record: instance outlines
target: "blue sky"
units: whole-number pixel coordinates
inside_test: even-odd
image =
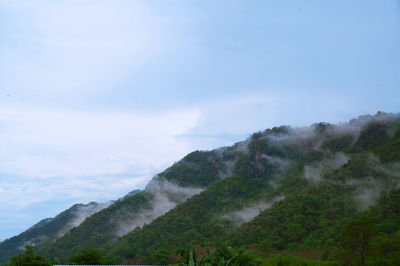
[[[284,124],[303,126],[319,121],[344,122],[359,115],[379,111],[400,112],[400,2],[393,0],[314,1],[310,0],[282,1],[124,1],[120,0],[108,1],[22,1],[0,0],[0,199],[0,240],[19,233],[43,218],[53,216],[76,202],[103,201],[115,199],[136,188],[143,188],[152,176],[193,150],[214,148],[234,143],[259,130]]]

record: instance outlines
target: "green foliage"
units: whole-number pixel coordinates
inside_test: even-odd
[[[25,248],[25,252],[20,255],[16,256],[14,256],[11,260],[9,264],[9,266],[19,266],[17,265],[26,266],[48,266],[52,265],[49,261],[44,258],[43,256],[34,254],[33,247],[30,245],[26,245]]]
[[[368,213],[372,220],[376,226],[379,232],[387,234],[391,234],[395,232],[400,229],[400,189],[396,189],[388,192],[383,192],[379,198],[376,205],[371,207]]]
[[[78,251],[78,253],[71,257],[70,262],[71,263],[81,265],[100,265],[104,262],[102,256],[98,250],[91,248],[83,250],[83,249]]]
[[[87,218],[80,226],[73,228],[62,237],[54,242],[48,242],[42,245],[39,249],[39,251],[49,256],[58,258],[62,261],[65,261],[81,249],[87,249],[94,247],[104,250],[110,249],[107,245],[117,236],[118,221],[128,213],[137,213],[143,208],[148,207],[151,199],[150,195],[144,191],[126,199],[117,201],[109,207]],[[114,219],[110,219],[111,215]]]
[[[366,265],[366,258],[369,254],[370,243],[372,239],[376,233],[376,229],[374,225],[369,218],[363,217],[352,221],[345,226],[341,234],[340,245],[344,252],[350,254],[351,261],[361,261],[361,265]],[[347,260],[344,262],[348,262]]]
[[[212,184],[207,190],[200,194],[193,197],[150,224],[145,226],[130,233],[119,243],[115,252],[119,253],[128,246],[134,247],[140,255],[144,255],[149,247],[158,248],[173,248],[184,247],[188,248],[196,243],[199,244],[206,244],[217,240],[228,232],[234,229],[233,225],[220,218],[226,211],[233,210],[241,206],[245,202],[255,198],[270,188],[268,184],[268,179],[236,175]]]
[[[272,134],[277,135],[284,134],[288,134],[290,129],[290,127],[288,126],[282,126],[278,127],[274,127],[270,129],[265,130],[265,135]]]
[[[399,265],[396,263],[400,262],[400,229],[398,231],[390,235],[382,233],[372,240],[371,245],[370,253],[372,260],[377,262],[381,262],[380,265]]]
[[[382,193],[376,204],[365,213],[361,213],[344,227],[342,231],[342,240],[338,244],[338,248],[333,249],[330,257],[344,262],[348,264],[362,264],[362,249],[355,248],[362,243],[360,239],[363,232],[366,233],[364,240],[368,240],[368,246],[363,246],[368,249],[364,259],[366,265],[398,265],[400,250],[400,203],[400,188],[389,192]],[[347,244],[343,245],[342,241],[347,241]],[[375,229],[378,234],[375,234]],[[345,236],[347,233],[347,239]]]
[[[183,160],[175,164],[171,167],[164,171],[160,176],[179,185],[184,186],[196,186],[205,187],[218,180],[218,172],[217,170],[220,166],[218,157],[212,152],[206,151],[196,151],[189,154],[183,158]]]
[[[391,124],[374,122],[369,124],[363,129],[359,138],[354,146],[354,151],[360,151],[365,150],[371,151],[378,155],[381,160],[386,163],[400,160],[400,127],[397,123]],[[389,133],[391,131],[395,131],[392,137]]]
[[[290,247],[295,248],[294,244],[297,243],[297,248],[308,248],[322,246],[336,241],[341,222],[341,217],[351,215],[354,211],[354,206],[347,203],[345,199],[340,200],[336,197],[347,192],[333,185],[322,183],[317,185],[303,188],[296,186],[300,191],[296,192],[292,191],[292,195],[288,195],[286,199],[276,204],[266,211],[259,215],[250,222],[242,226],[238,231],[234,233],[233,240],[240,239],[236,244],[252,244],[257,243],[259,248],[265,249],[266,241],[270,249],[280,250],[285,249]]]
[[[182,266],[187,265],[193,266],[198,265],[204,265],[205,263],[206,258],[201,256],[197,257],[194,248],[191,249],[179,248],[176,252],[177,255],[180,255],[180,257],[178,261],[178,265]]]
[[[379,156],[382,161],[387,163],[388,162],[400,161],[400,138],[397,138],[384,145],[377,147],[373,150]]]
[[[365,150],[371,150],[378,147],[386,144],[390,139],[390,135],[389,137],[388,130],[389,126],[387,124],[378,122],[372,122],[368,124],[367,124],[362,130],[358,139],[354,146],[354,151],[359,152]]]
[[[261,261],[262,260],[249,251],[244,249],[233,249],[235,248],[219,245],[217,249],[212,253],[208,248],[207,252],[208,256],[202,257],[196,257],[194,249],[179,249],[178,253],[181,256],[179,261],[179,265],[187,265],[192,266],[199,265],[212,266],[210,265],[225,266],[255,266],[260,265]]]
[[[265,259],[264,258],[262,265],[269,266],[323,266],[341,266],[342,264],[338,262],[328,261],[314,260],[306,259],[304,258],[281,254],[275,254]]]
[[[230,247],[223,246],[219,246],[213,254],[209,253],[209,256],[206,261],[209,265],[221,265],[244,266],[253,266],[260,265],[261,260],[248,250],[242,249],[237,249]]]
[[[169,263],[171,259],[171,253],[167,250],[163,249],[159,249],[159,250],[154,251],[149,254],[149,263],[160,265],[165,265]]]
[[[322,147],[322,148],[327,149],[333,152],[346,151],[347,151],[355,139],[355,136],[351,134],[341,134],[339,135],[334,135],[330,136],[323,142]]]
[[[19,235],[6,240],[0,243],[0,262],[6,262],[10,257],[19,253],[19,249],[26,241],[30,241],[36,246],[41,244],[41,239],[45,236],[50,242],[59,236],[60,232],[64,230],[66,226],[70,223],[72,219],[75,219],[76,212],[78,208],[82,206],[82,204],[75,204],[70,208],[62,212],[53,219],[45,219],[41,221],[29,229],[25,231]],[[92,204],[97,204],[95,203],[89,203]]]

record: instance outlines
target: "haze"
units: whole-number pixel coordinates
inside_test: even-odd
[[[303,126],[317,121],[338,122],[376,111],[399,112],[400,85],[400,10],[398,1],[316,1],[308,0],[286,1],[102,1],[0,1],[0,240],[14,236],[45,217],[52,217],[75,203],[95,201],[104,202],[118,198],[137,188],[143,189],[151,177],[193,150],[217,148],[244,139],[252,132],[284,124]]]

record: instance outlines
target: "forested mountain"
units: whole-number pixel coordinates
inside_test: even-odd
[[[134,195],[118,200],[108,207],[96,213],[58,239],[44,242],[36,246],[37,252],[64,262],[81,249],[96,248],[109,257],[109,263],[160,263],[161,259],[169,258],[178,248],[205,247],[215,247],[219,244],[248,248],[260,254],[267,254],[284,251],[299,252],[311,252],[324,259],[351,258],[340,248],[343,243],[343,231],[350,222],[367,218],[376,229],[374,252],[367,254],[378,260],[395,261],[400,248],[396,241],[400,241],[400,138],[400,116],[378,112],[375,116],[366,115],[339,125],[318,123],[306,128],[277,127],[256,133],[247,139],[232,146],[209,151],[194,151],[155,177],[144,190]]]
[[[17,236],[15,236],[0,243],[0,263],[4,263],[8,261],[10,257],[19,253],[24,249],[24,246],[29,244],[34,246],[38,246],[48,241],[52,242],[56,239],[62,236],[72,228],[78,226],[83,222],[85,218],[95,213],[108,206],[111,203],[100,203],[92,202],[88,204],[76,204],[53,218],[47,218],[42,220]]]

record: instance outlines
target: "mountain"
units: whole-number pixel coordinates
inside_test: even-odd
[[[56,258],[61,262],[65,262],[80,249],[96,248],[109,258],[110,263],[159,263],[160,256],[168,256],[178,248],[203,247],[215,247],[219,242],[236,247],[247,247],[261,254],[284,251],[297,252],[311,252],[322,258],[333,258],[338,255],[336,248],[340,241],[341,232],[348,222],[359,217],[369,216],[380,234],[389,242],[400,234],[400,205],[398,200],[400,195],[400,116],[378,112],[375,116],[368,115],[340,124],[317,123],[305,128],[278,127],[255,133],[245,141],[211,151],[195,151],[153,178],[144,190],[114,202],[108,207],[88,217],[78,226],[73,228],[55,241],[46,241],[36,245],[36,250],[50,258]],[[389,251],[382,251],[381,257],[389,256]]]
[[[122,199],[123,200],[127,198],[135,195],[139,193],[141,191],[138,189],[136,189],[126,194]]]
[[[53,218],[46,218],[37,223],[27,230],[18,235],[4,241],[0,243],[0,263],[4,263],[8,261],[10,257],[17,254],[22,251],[25,245],[29,244],[35,246],[39,246],[45,242],[51,242],[58,238],[62,237],[66,233],[73,228],[80,225],[85,218],[95,213],[108,206],[110,203],[100,203],[92,202],[88,204],[76,204]]]
[[[116,248],[110,253],[121,260],[131,257],[150,256],[160,250],[169,250],[180,247],[201,246],[211,246],[220,241],[236,246],[247,246],[267,251],[315,248],[317,247],[331,249],[338,240],[341,229],[349,219],[375,205],[379,197],[399,187],[400,183],[400,121],[398,116],[379,113],[375,116],[364,116],[345,124],[335,125],[320,123],[307,128],[293,129],[286,127],[275,128],[254,134],[250,139],[232,147],[214,151],[209,156],[212,165],[223,165],[234,159],[233,174],[212,184],[200,194],[193,197],[150,224],[132,231],[115,244]],[[385,233],[391,234],[400,229],[399,215],[389,218],[383,215],[377,220],[377,224],[395,224]],[[400,214],[400,206],[394,206],[393,212]]]

